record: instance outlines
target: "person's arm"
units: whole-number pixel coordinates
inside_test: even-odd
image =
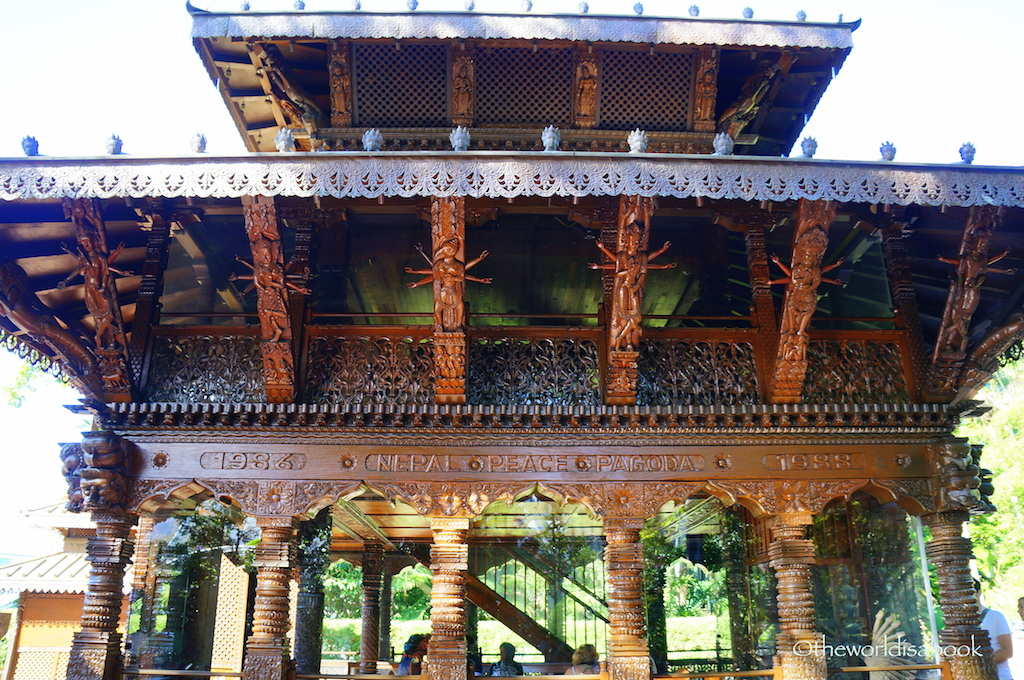
[[[997,636],[997,642],[1000,648],[999,651],[994,654],[994,660],[996,664],[998,664],[1008,660],[1013,656],[1013,649],[1012,634],[1001,634]]]

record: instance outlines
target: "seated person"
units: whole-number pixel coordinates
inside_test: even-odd
[[[404,646],[403,654],[398,669],[397,675],[416,675],[421,673],[422,667],[422,658],[426,654],[430,636],[429,634],[412,634]]]
[[[572,658],[572,666],[565,673],[565,675],[576,675],[599,674],[600,670],[598,659],[598,654],[595,646],[591,644],[584,644],[574,651]]]
[[[493,676],[516,676],[523,675],[523,669],[522,665],[514,660],[515,648],[511,643],[505,642],[499,646],[499,661],[491,665],[488,675]]]

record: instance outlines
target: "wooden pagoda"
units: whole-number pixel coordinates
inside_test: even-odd
[[[777,586],[777,649],[767,671],[789,680],[825,679],[826,656],[793,651],[818,636],[811,580],[818,534],[807,533],[816,516],[856,495],[918,517],[931,529],[927,557],[938,573],[943,645],[988,644],[975,609],[962,526],[970,514],[991,511],[979,447],[950,435],[960,418],[978,411],[972,396],[1002,362],[1020,353],[1024,272],[1015,270],[1024,226],[1024,177],[1007,168],[842,162],[783,157],[848,53],[857,24],[462,12],[214,13],[192,9],[195,46],[252,153],[242,157],[0,158],[0,326],[6,347],[72,381],[96,427],[61,453],[72,499],[98,523],[88,549],[92,574],[66,677],[75,679],[153,676],[162,656],[124,648],[117,629],[124,569],[135,559],[134,598],[149,612],[162,577],[151,561],[154,525],[213,501],[255,520],[261,532],[242,674],[247,680],[280,680],[298,668],[299,677],[320,678],[316,621],[293,613],[288,598],[303,559],[302,527],[331,516],[330,551],[355,555],[364,572],[362,671],[378,668],[381,589],[391,560],[424,561],[433,573],[428,674],[432,680],[466,678],[466,602],[485,609],[497,600],[471,569],[471,549],[521,536],[531,507],[580,507],[573,530],[600,543],[605,567],[609,674],[616,680],[644,680],[652,671],[642,603],[640,529],[664,509],[704,500],[730,509],[754,543],[747,560],[770,566]],[[556,662],[565,658],[566,642],[511,609],[496,613]],[[949,654],[940,661],[956,680],[994,679],[989,656]],[[299,583],[300,602],[316,602],[316,576]]]

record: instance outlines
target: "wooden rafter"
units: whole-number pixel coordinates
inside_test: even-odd
[[[776,358],[768,387],[768,399],[774,403],[796,403],[800,401],[807,366],[808,328],[817,305],[817,290],[822,280],[822,273],[835,266],[822,269],[822,262],[828,243],[828,231],[836,211],[836,203],[829,201],[813,201],[801,199],[798,210],[794,236],[791,264],[787,268],[774,258],[786,274],[786,278],[774,282],[787,284],[780,317]]]
[[[132,400],[133,385],[128,346],[114,274],[126,274],[111,265],[123,249],[123,244],[112,252],[107,248],[106,229],[99,200],[94,199],[64,199],[65,214],[74,223],[76,243],[75,250],[68,250],[77,260],[79,264],[61,285],[65,285],[80,274],[83,280],[85,302],[94,323],[94,340],[105,400],[113,402],[128,402]]]
[[[269,403],[287,403],[295,400],[295,377],[292,322],[288,306],[288,291],[308,293],[306,289],[288,280],[285,270],[278,215],[274,200],[269,197],[258,196],[242,198],[244,220],[253,260],[249,277],[257,294],[257,309],[260,320],[265,387]]]
[[[994,229],[1002,220],[1003,210],[989,205],[972,208],[965,223],[957,259],[939,256],[940,260],[957,268],[949,288],[925,385],[924,399],[944,403],[950,401],[955,395],[960,372],[965,362],[972,316],[980,303],[981,290],[986,274],[1007,271],[991,266],[1008,253],[990,257],[989,246]]]

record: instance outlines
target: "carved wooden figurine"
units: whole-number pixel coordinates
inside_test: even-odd
[[[331,126],[337,128],[351,127],[352,123],[352,114],[351,69],[348,57],[348,43],[341,41],[333,41],[329,48],[329,63],[328,70],[331,106]]]

